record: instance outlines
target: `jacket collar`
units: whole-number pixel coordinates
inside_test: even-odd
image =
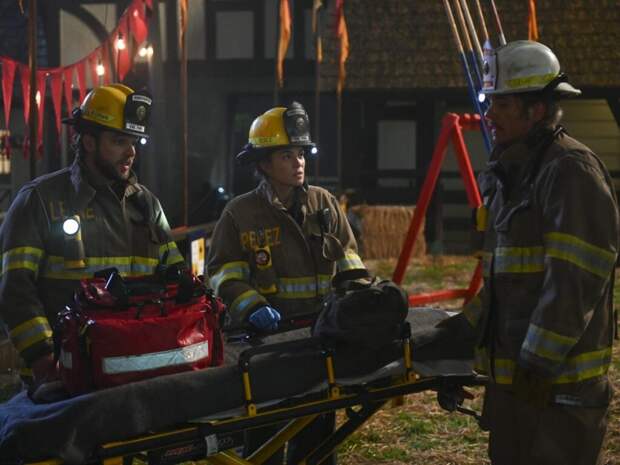
[[[97,176],[89,170],[85,164],[76,157],[70,169],[70,176],[72,187],[72,204],[76,210],[80,211],[87,207],[95,196],[98,190],[107,189],[114,191],[115,183]],[[123,197],[128,197],[133,195],[141,190],[137,181],[137,177],[133,171],[129,178],[120,189],[124,189]]]
[[[272,186],[266,179],[262,179],[259,184],[256,190],[259,196],[263,197],[269,203],[275,207],[283,210],[287,210],[278,197]],[[294,194],[296,197],[295,202],[297,202],[301,205],[306,205],[308,197],[308,185],[305,181],[302,186],[295,188]]]
[[[563,130],[560,126],[553,128],[545,126],[535,126],[524,138],[513,143],[507,146],[499,146],[494,149],[489,164],[489,168],[505,185],[509,189],[519,184],[540,162],[540,157],[544,156],[544,151],[555,138],[557,131]]]

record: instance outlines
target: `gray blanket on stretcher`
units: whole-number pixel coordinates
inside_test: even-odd
[[[24,391],[0,406],[0,463],[20,463],[58,457],[69,463],[85,462],[98,445],[131,438],[151,431],[169,428],[194,418],[212,416],[217,413],[230,411],[243,405],[243,391],[240,370],[234,363],[220,367],[166,376],[99,391],[51,403],[33,403]],[[445,328],[437,328],[435,324],[447,318],[448,313],[435,309],[415,309],[410,311],[408,319],[412,327],[414,368],[424,376],[472,373],[467,363],[453,364],[450,360],[469,360],[472,356],[473,339],[465,325],[447,335]],[[274,353],[259,356],[252,360],[250,370],[254,398],[257,403],[289,398],[308,391],[324,382],[325,374],[324,360],[316,350],[301,350],[294,353]],[[366,376],[403,357],[399,343],[395,343],[376,350],[353,347],[339,347],[334,356],[335,370],[337,379],[352,379]],[[302,330],[300,334],[276,335],[266,338],[266,344],[304,335]],[[230,364],[236,354],[247,347],[228,347],[227,359]]]

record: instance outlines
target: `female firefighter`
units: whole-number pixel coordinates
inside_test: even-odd
[[[255,119],[249,131],[249,142],[236,157],[240,164],[254,164],[261,179],[257,189],[233,199],[225,209],[215,228],[208,258],[208,271],[212,287],[228,306],[228,328],[251,326],[254,330],[267,332],[277,330],[280,322],[317,314],[324,295],[330,290],[332,277],[338,272],[353,278],[367,277],[367,272],[357,252],[357,245],[350,227],[335,197],[323,188],[307,185],[305,178],[306,157],[318,151],[310,139],[308,115],[300,103],[294,102],[288,107],[272,108]],[[289,444],[288,463],[297,463],[307,453],[312,441],[333,429],[333,414],[318,417],[308,428],[306,439]]]

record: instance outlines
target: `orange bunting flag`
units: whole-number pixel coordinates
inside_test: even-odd
[[[188,0],[181,0],[179,3],[180,12],[179,25],[179,44],[181,49],[186,48],[185,37],[187,32],[188,16]]]
[[[280,32],[278,45],[277,58],[276,76],[278,87],[282,88],[284,83],[283,62],[287,52],[291,34],[291,18],[289,0],[280,0],[280,7],[279,11],[280,23]]]
[[[539,37],[539,33],[537,24],[536,5],[535,0],[528,0],[528,9],[529,13],[528,20],[528,39],[534,41],[538,41]]]
[[[346,69],[345,65],[349,55],[349,39],[344,12],[344,0],[337,0],[337,36],[340,41],[339,72],[339,76],[337,86],[337,91],[339,95],[342,92],[346,78]]]
[[[323,6],[323,0],[313,0],[312,21],[312,27],[313,33],[315,37],[316,51],[316,61],[321,63],[323,59],[322,48],[322,41],[320,28],[319,21],[319,17],[320,11]]]

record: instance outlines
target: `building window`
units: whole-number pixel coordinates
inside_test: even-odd
[[[377,167],[379,171],[414,170],[416,166],[417,125],[415,120],[380,120],[377,124]],[[386,187],[406,187],[410,185],[410,180],[405,178],[400,179],[391,177],[379,178],[379,186]]]
[[[253,59],[255,55],[254,48],[254,13],[251,11],[218,11],[215,17],[216,24],[215,47],[215,55],[216,59]]]
[[[279,10],[280,0],[208,0],[206,4],[206,32],[205,36],[207,51],[206,59],[214,65],[207,67],[206,72],[212,75],[221,76],[242,72],[248,76],[262,76],[274,73],[274,60],[277,54],[279,22]],[[289,0],[292,24],[292,31],[286,58],[286,75],[306,75],[313,70],[310,67],[314,59],[314,48],[311,29],[311,12],[312,0]]]

